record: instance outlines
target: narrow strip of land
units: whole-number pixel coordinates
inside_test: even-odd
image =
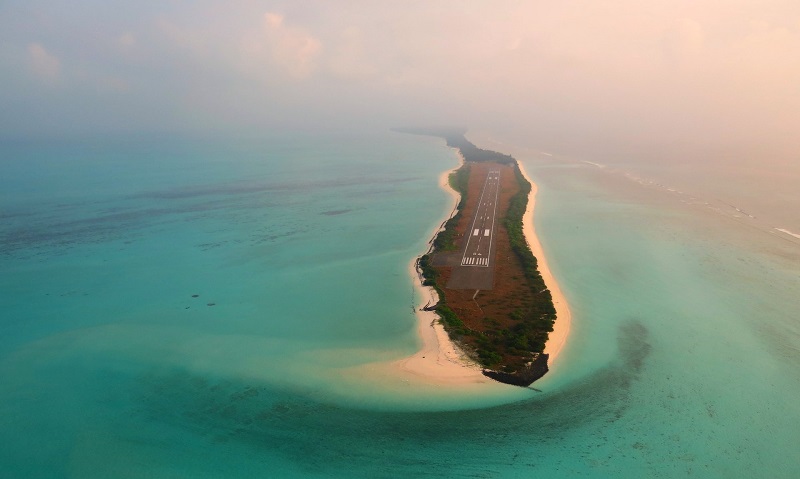
[[[435,310],[451,339],[459,344],[472,358],[483,366],[483,374],[498,381],[525,387],[548,372],[548,354],[543,351],[556,318],[553,298],[537,268],[537,262],[523,232],[523,220],[532,186],[523,174],[517,161],[510,156],[479,148],[467,141],[462,132],[447,130],[407,130],[407,132],[440,136],[446,139],[449,145],[459,149],[464,159],[464,165],[451,175],[450,183],[461,195],[456,214],[444,224],[444,229],[435,237],[432,251],[418,259],[425,283],[437,292],[438,302],[425,308]]]
[[[445,394],[501,394],[503,383],[526,386],[548,371],[548,362],[561,350],[569,330],[569,309],[547,266],[532,224],[535,189],[516,160],[509,156],[477,148],[463,137],[462,133],[416,131],[412,132],[444,137],[462,159],[461,167],[440,176],[439,186],[453,196],[448,219],[435,231],[429,252],[410,264],[409,271],[415,281],[418,333],[423,345],[414,355],[397,360],[365,364],[342,372],[349,378],[368,378],[397,388],[398,394],[411,393],[416,386]],[[465,256],[467,239],[481,223],[475,223],[485,190],[491,171],[497,171],[498,188],[495,193],[494,222],[489,229],[493,253],[488,267],[474,267],[461,264]],[[457,288],[450,283],[459,272],[482,272],[491,282],[488,289],[477,287]]]

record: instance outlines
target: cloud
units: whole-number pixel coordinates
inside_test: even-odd
[[[274,28],[279,28],[283,26],[284,16],[280,14],[269,12],[265,13],[265,19],[268,26]]]
[[[30,43],[27,48],[28,56],[28,64],[31,71],[38,77],[48,82],[56,82],[60,79],[61,71],[61,63],[59,59],[50,53],[39,43]]]
[[[292,78],[299,79],[307,78],[313,74],[317,67],[317,60],[322,49],[322,44],[317,38],[301,27],[286,25],[284,16],[273,12],[267,12],[264,16],[265,31],[271,54],[271,59],[274,65],[278,67]]]
[[[129,32],[126,32],[118,37],[117,42],[122,48],[127,49],[134,47],[136,44],[136,39],[134,35]]]
[[[106,91],[123,92],[127,92],[131,89],[128,81],[123,78],[116,76],[103,76],[96,79],[95,81],[98,87]]]
[[[335,47],[331,52],[327,61],[327,65],[331,73],[338,77],[351,80],[368,78],[372,77],[377,73],[377,69],[369,60],[365,51],[363,34],[360,30],[352,27],[346,29],[341,35]]]
[[[544,140],[562,131],[563,137],[626,142],[638,139],[706,143],[753,137],[754,141],[798,143],[790,129],[799,122],[800,102],[800,3],[777,0],[678,0],[658,2],[569,0],[561,2],[466,2],[456,10],[447,2],[306,1],[235,2],[205,1],[199,2],[134,2],[125,10],[110,7],[94,17],[79,17],[68,25],[44,22],[22,7],[0,18],[0,84],[0,100],[29,96],[30,109],[58,113],[59,102],[41,104],[41,83],[58,82],[53,96],[85,105],[102,93],[104,102],[96,102],[97,117],[118,118],[135,109],[143,119],[148,111],[169,110],[174,128],[253,128],[302,122],[337,123],[348,117],[352,123],[452,123],[540,132]],[[26,0],[46,6],[46,0]]]
[[[684,18],[676,21],[667,32],[665,36],[666,50],[667,56],[679,64],[691,62],[700,57],[705,46],[705,32],[701,24],[693,19]]]
[[[207,45],[200,29],[181,26],[160,14],[155,20],[157,30],[167,38],[171,44],[190,52],[193,56],[202,57],[205,52]]]

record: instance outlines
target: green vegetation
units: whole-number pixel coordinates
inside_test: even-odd
[[[435,250],[440,251],[451,251],[455,249],[456,227],[462,216],[462,211],[466,201],[470,171],[469,165],[465,164],[450,175],[449,180],[450,186],[462,196],[457,206],[457,213],[445,222],[444,229],[435,237],[433,245]]]
[[[510,240],[511,248],[521,263],[525,277],[535,300],[530,309],[524,313],[524,322],[535,324],[540,333],[531,338],[531,344],[541,344],[541,348],[532,351],[541,352],[556,319],[556,313],[551,294],[539,272],[536,258],[532,253],[524,237],[522,222],[527,205],[527,201],[531,186],[522,174],[518,165],[515,165],[515,174],[519,187],[519,192],[512,197],[504,222]]]
[[[496,162],[502,164],[516,164],[516,160],[512,156],[489,150],[480,149],[464,137],[466,130],[462,128],[396,128],[394,131],[413,134],[435,136],[443,138],[446,140],[448,146],[459,149],[463,155],[466,161],[479,162]]]
[[[467,161],[480,162],[494,162],[502,164],[516,164],[516,160],[512,157],[495,151],[480,149],[466,139],[462,134],[452,134],[445,136],[448,146],[452,147],[459,148],[462,154]]]
[[[451,187],[461,195],[458,205],[458,209],[461,210],[466,203],[466,199],[468,190],[468,185],[470,174],[470,166],[466,164],[450,174],[448,180]]]
[[[433,287],[436,291],[439,298],[444,298],[443,292],[437,283],[438,273],[432,265],[431,262],[431,257],[428,253],[419,258],[418,263],[420,269],[422,273],[423,281],[423,285]]]
[[[446,325],[448,330],[464,335],[466,333],[465,326],[461,319],[445,304],[440,303],[436,308],[436,312],[440,315],[442,322]]]

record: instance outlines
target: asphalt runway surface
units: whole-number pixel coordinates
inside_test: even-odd
[[[458,257],[452,259],[453,270],[446,287],[452,289],[479,289],[488,290],[493,288],[494,268],[494,240],[500,185],[500,170],[490,170],[487,174],[470,227],[465,233],[466,239],[464,248]]]
[[[492,258],[492,243],[495,232],[495,223],[500,184],[500,171],[493,170],[488,172],[471,227],[467,233],[468,235],[460,266],[478,267],[489,268]]]

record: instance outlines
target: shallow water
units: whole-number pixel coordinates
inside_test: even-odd
[[[573,310],[572,337],[552,373],[536,384],[540,392],[510,388],[506,396],[448,397],[423,390],[398,398],[369,378],[343,391],[336,372],[351,365],[406,355],[416,347],[413,291],[405,268],[447,209],[447,195],[436,187],[438,173],[456,165],[455,155],[435,139],[389,134],[350,138],[296,136],[247,142],[177,141],[3,146],[0,180],[2,205],[0,383],[0,466],[15,477],[527,477],[793,477],[800,464],[795,454],[800,386],[800,259],[795,245],[626,178],[588,165],[520,156],[540,189],[535,220],[546,253]]]

